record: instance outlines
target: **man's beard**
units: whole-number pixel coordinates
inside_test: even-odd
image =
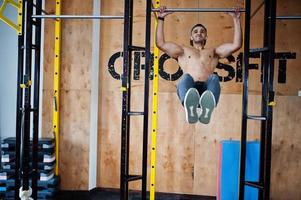
[[[194,41],[195,44],[204,45],[205,45],[206,41],[206,39],[200,39],[202,40]]]

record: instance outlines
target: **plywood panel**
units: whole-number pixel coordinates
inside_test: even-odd
[[[86,111],[90,109],[90,99],[85,97],[90,96],[90,91],[84,90],[72,90],[68,91],[62,90],[61,106],[60,135],[59,133],[60,140],[59,165],[59,169],[61,180],[61,189],[87,189],[88,183],[88,170],[89,140],[89,127],[90,123],[89,120],[90,114]],[[43,123],[43,137],[53,137],[52,128],[52,115],[48,113],[52,112],[52,107],[48,106],[52,104],[52,91],[44,91]]]
[[[98,143],[98,165],[97,182],[98,186],[105,186],[111,188],[116,188],[119,186],[120,158],[120,139],[121,137],[120,132],[121,106],[121,93],[115,92],[109,92],[107,93],[102,93],[100,100],[100,104],[99,111],[100,112],[99,119],[101,126],[98,127],[99,132]]]
[[[99,118],[98,163],[97,185],[101,187],[119,188],[120,166],[120,158],[121,106],[121,85],[120,76],[122,72],[122,60],[121,53],[111,67],[111,71],[113,70],[120,78],[115,80],[109,72],[110,65],[109,61],[112,55],[122,51],[123,35],[123,20],[113,20],[109,21],[105,20],[101,22],[100,57],[100,76],[99,80],[100,92],[99,97],[100,101],[99,108]],[[131,153],[130,160],[131,165],[130,169],[132,173],[142,174],[139,168],[141,161],[141,147],[141,137],[133,131],[131,133],[135,135],[133,138],[131,149],[135,151],[135,154]],[[113,15],[123,15],[123,3],[116,1],[101,1],[102,14]],[[138,130],[142,130],[142,124],[140,119],[138,123],[132,120],[132,127],[137,128],[136,132],[136,133],[142,133],[137,131]],[[138,111],[142,111],[140,103],[138,107],[133,107],[133,110]],[[135,7],[141,5],[141,1],[135,2]],[[135,83],[132,85],[140,85],[138,88],[141,89],[141,82]],[[133,89],[132,93],[134,97],[137,91]],[[135,184],[131,188],[138,188]],[[142,45],[137,43],[134,39],[136,45]]]
[[[91,53],[92,43],[91,39],[92,31],[92,22],[85,20],[67,20],[62,22],[61,70],[61,99],[60,106],[61,110],[60,119],[60,149],[59,168],[61,180],[61,189],[70,189],[80,190],[88,188],[88,167],[89,145],[90,103],[90,79]],[[52,107],[53,100],[52,96],[53,82],[54,36],[54,20],[46,20],[45,29],[44,83],[43,114],[43,136],[53,136],[52,131]],[[92,0],[83,3],[79,1],[62,2],[62,14],[83,15],[88,15],[92,14]],[[54,13],[55,1],[46,1],[46,8],[50,13]]]
[[[44,90],[43,93],[43,111],[42,115],[43,121],[43,128],[42,133],[43,137],[54,137],[52,126],[52,114],[53,106],[52,108],[53,98],[53,91],[51,90]]]
[[[44,54],[45,54],[44,58],[44,62],[43,71],[44,71],[43,78],[43,88],[46,90],[52,90],[53,88],[53,82],[54,66],[53,68],[54,62],[54,35],[55,37],[54,28],[54,24],[53,20],[44,20],[45,27],[44,30],[44,38],[45,36],[44,45]],[[45,7],[49,12],[50,13],[54,14],[55,12],[55,1],[47,1]]]
[[[194,191],[193,189],[194,194],[213,196],[216,196],[217,181],[218,157],[219,138],[219,135],[215,135],[214,131],[203,134],[195,132],[195,149],[194,172],[195,176],[194,181]]]
[[[60,163],[59,167],[61,176],[61,189],[87,189],[88,185],[88,174],[89,152],[89,128],[90,124],[89,121],[90,113],[88,112],[90,109],[90,98],[86,98],[90,96],[90,91],[84,90],[72,90],[68,91],[62,91],[61,117],[62,116],[60,121],[61,125],[60,138]]]
[[[159,132],[158,138],[157,149],[157,161],[156,184],[156,190],[159,192],[166,192],[166,191],[178,193],[193,193],[193,185],[194,175],[193,171],[194,167],[194,155],[193,132],[186,132],[186,135],[179,136],[180,131],[175,129],[168,132]]]
[[[301,191],[297,188],[300,188],[301,173],[300,170],[300,158],[301,152],[300,145],[301,139],[300,135],[301,123],[301,116],[300,111],[301,101],[300,97],[277,97],[277,105],[274,114],[273,137],[272,159],[271,184],[271,193],[273,199],[301,199]]]
[[[274,142],[272,152],[272,168],[271,175],[272,173],[271,180],[271,195],[272,199],[280,200],[283,199],[287,199],[292,200],[301,198],[300,185],[301,176],[300,169],[300,155],[301,151],[299,143],[300,143],[300,140],[296,141],[297,142],[291,141],[284,141],[280,144]]]

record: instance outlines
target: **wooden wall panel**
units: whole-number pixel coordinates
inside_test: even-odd
[[[160,131],[158,136],[157,151],[157,171],[156,178],[157,176],[156,189],[158,191],[166,191],[178,193],[193,193],[194,165],[194,151],[193,136],[193,132],[189,132],[185,135],[179,136],[177,129],[175,129],[168,132],[164,132]]]
[[[52,123],[53,95],[53,86],[54,64],[54,24],[52,20],[45,20],[44,37],[45,37],[44,44],[44,55],[43,78],[43,131],[42,135],[48,137],[53,137]],[[49,13],[54,13],[55,9],[55,4],[54,0],[53,2],[48,1],[45,6],[47,10],[48,8]]]
[[[276,88],[278,95],[289,95],[296,96],[301,84],[300,73],[301,75],[300,68],[300,60],[301,46],[301,42],[299,38],[301,33],[300,24],[300,20],[278,20],[276,24],[276,52],[291,52],[296,53],[296,59],[287,59],[286,84],[276,84]],[[301,5],[300,1],[296,0],[292,0],[288,1],[277,1],[277,15],[298,15],[301,9]],[[278,74],[278,70],[279,60],[276,60],[276,65],[275,82],[277,82]]]
[[[301,101],[300,97],[277,97],[276,99],[278,103],[274,113],[273,138],[272,161],[272,166],[271,189],[272,197],[276,199],[287,199],[292,200],[301,198],[300,184],[301,177],[300,166],[301,149],[299,145],[301,141],[300,133],[301,127],[301,116],[300,111],[301,105]]]
[[[101,126],[99,126],[98,149],[98,180],[98,185],[109,187],[116,187],[119,185],[120,153],[120,137],[121,139],[120,130],[121,108],[120,104],[121,100],[121,95],[117,92],[111,92],[109,93],[102,93],[100,101],[101,105],[99,115],[99,119]]]
[[[91,55],[92,43],[91,39],[92,33],[92,22],[89,20],[64,20],[62,24],[61,69],[61,101],[60,106],[61,110],[60,121],[60,149],[59,168],[61,180],[61,189],[72,189],[77,190],[84,189],[88,189],[89,144],[90,116],[90,81]],[[54,20],[47,20],[45,26],[45,56],[44,79],[43,135],[52,137],[52,106],[53,101],[52,97],[53,81],[54,37]],[[62,14],[81,15],[88,15],[92,14],[92,0],[86,1],[83,5],[82,1],[63,1],[62,8]],[[46,1],[46,10],[53,13],[55,9],[54,6],[55,1]]]
[[[185,193],[193,193],[193,182],[194,156],[195,152],[194,143],[194,137],[195,127],[181,122],[184,115],[179,115],[175,113],[182,113],[182,109],[179,105],[179,101],[173,101],[176,97],[174,93],[162,93],[159,95],[158,116],[157,147],[157,178],[156,187],[158,191],[167,191]]]
[[[89,155],[89,128],[90,124],[89,121],[90,113],[88,112],[90,109],[90,91],[84,90],[72,90],[68,91],[62,91],[61,117],[60,152],[60,163],[59,167],[61,176],[61,185],[62,189],[88,189],[88,177]]]

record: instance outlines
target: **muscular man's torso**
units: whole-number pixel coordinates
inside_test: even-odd
[[[184,52],[184,54],[178,57],[178,62],[182,69],[183,69],[184,73],[187,73],[191,75],[195,81],[206,81],[208,78],[214,71],[218,63],[219,58],[218,57],[215,53],[215,49],[213,48],[203,49],[199,50],[194,48],[188,47],[183,46]]]

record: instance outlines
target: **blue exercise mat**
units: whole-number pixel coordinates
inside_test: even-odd
[[[240,141],[222,141],[220,145],[219,178],[218,199],[223,200],[234,200],[238,199],[239,181],[239,176],[240,154]],[[259,153],[260,147],[259,142],[255,141],[248,141],[246,149],[246,172],[245,176],[247,181],[259,181],[259,165],[260,157]],[[258,200],[258,189],[249,186],[245,186],[245,200]]]

